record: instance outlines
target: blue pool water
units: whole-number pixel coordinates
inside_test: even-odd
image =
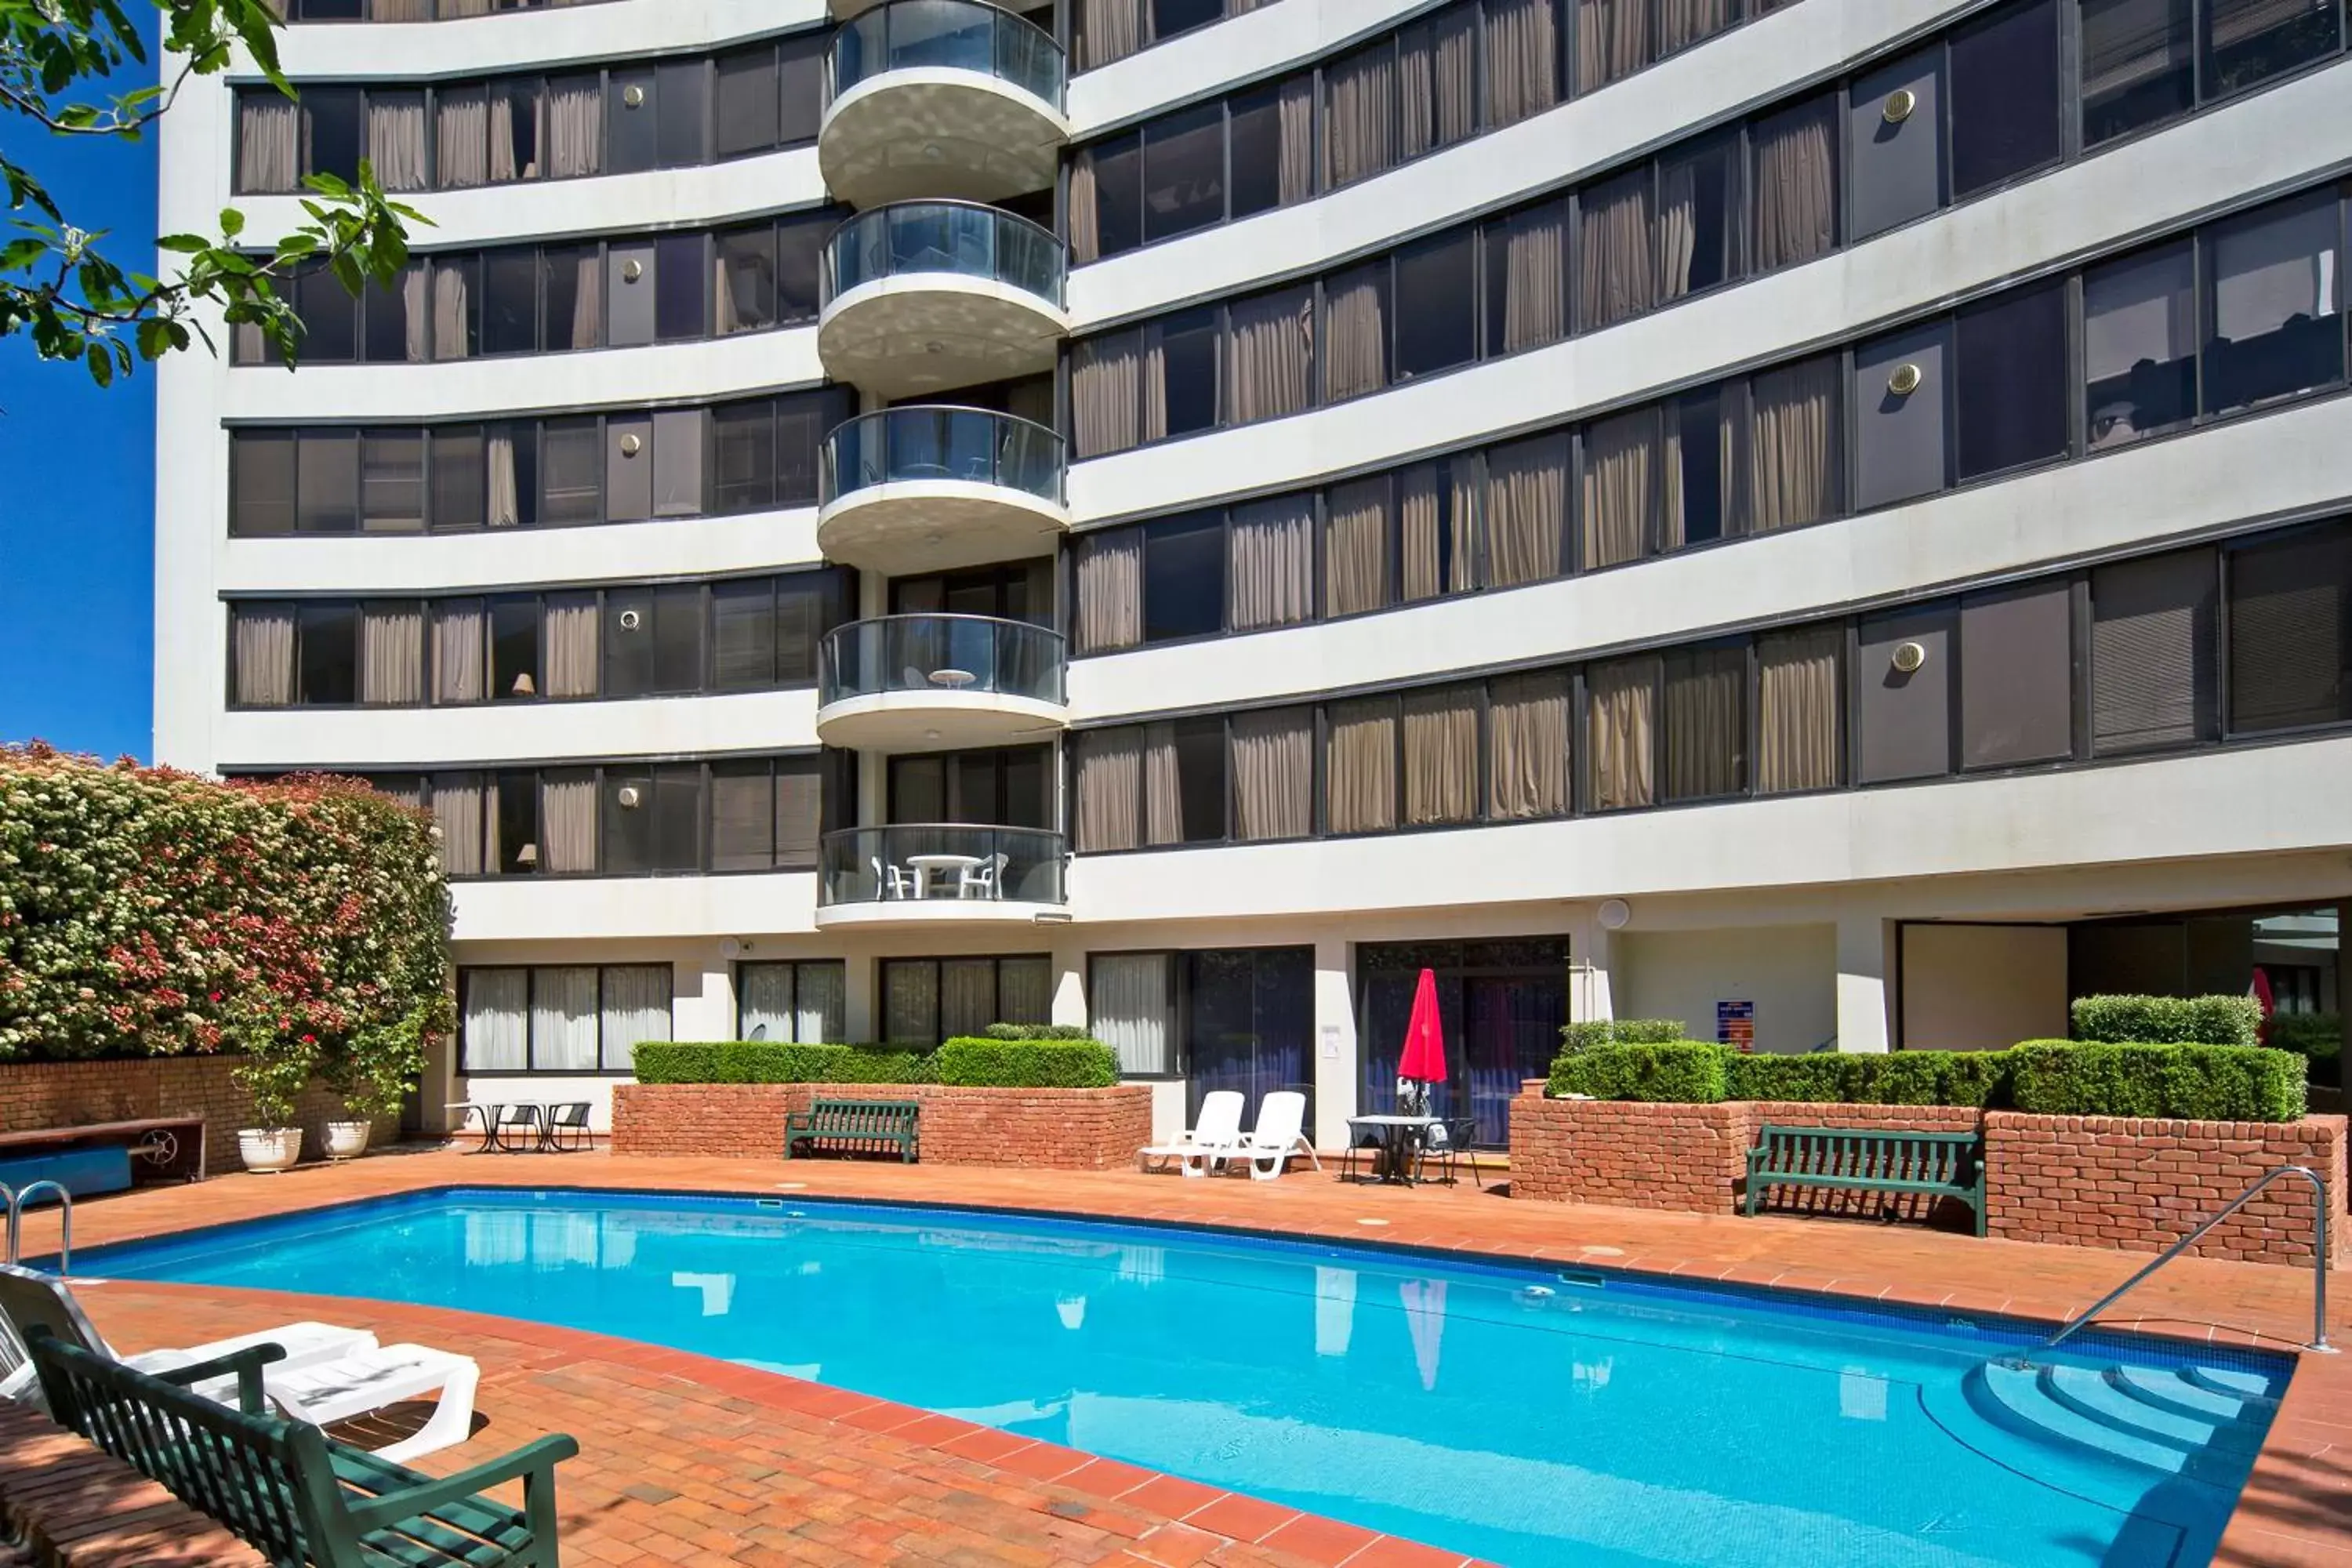
[[[630,1337],[887,1397],[1512,1564],[1739,1564],[1746,1568],[2198,1568],[2209,1560],[2292,1368],[2284,1358],[2091,1334],[2025,1369],[2001,1364],[2038,1338],[2027,1325],[1839,1307],[1818,1299],[1184,1230],[830,1203],[614,1194],[455,1191],[427,1194],[84,1253],[77,1272],[336,1294],[467,1309]]]

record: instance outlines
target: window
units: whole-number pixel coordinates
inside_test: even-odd
[[[1481,230],[1486,272],[1485,352],[1489,357],[1515,353],[1557,341],[1567,334],[1567,211],[1564,202],[1551,201],[1486,223]]]
[[[1167,321],[1160,331],[1160,356],[1166,435],[1177,436],[1213,427],[1218,423],[1218,327],[1216,311],[1189,313]]]
[[[1042,954],[992,958],[885,959],[880,963],[884,1038],[890,1044],[930,1047],[950,1038],[978,1035],[993,1022],[1040,1024],[1051,1022],[1052,973],[1051,958]]]
[[[723,405],[711,411],[713,466],[712,510],[721,515],[764,509],[775,503],[776,476],[773,411],[764,403]]]
[[[1098,144],[1082,153],[1074,179],[1073,224],[1078,234],[1076,260],[1089,259],[1083,224],[1086,195],[1091,194],[1093,205],[1093,256],[1110,256],[1141,245],[1146,219],[1142,196],[1142,155],[1140,132],[1130,132]]]
[[[298,681],[299,700],[307,705],[344,705],[358,701],[358,615],[354,605],[313,604],[301,605],[297,612]]]
[[[1397,826],[1399,756],[1397,699],[1392,695],[1330,704],[1327,707],[1324,770],[1326,784],[1325,829],[1332,835],[1391,831]]]
[[[2334,53],[2340,46],[2339,6],[2336,0],[2205,0],[2205,67],[2209,95],[2226,95]]]
[[[2189,744],[2212,738],[2217,729],[2218,563],[2214,552],[2203,548],[2097,567],[2091,574],[2091,729],[2094,752],[2105,755]]]
[[[833,38],[829,31],[814,29],[779,40],[779,94],[782,113],[779,146],[813,144],[817,139],[824,98],[823,77]]]
[[[462,967],[458,973],[461,1072],[473,1075],[509,1073],[625,1073],[632,1070],[635,1047],[644,1041],[671,1038],[672,971],[667,963],[520,968]]]
[[[1959,617],[1960,762],[1963,768],[2005,766],[2070,759],[2074,752],[2073,585],[2061,582],[1971,595],[1962,600]]]
[[[778,298],[776,321],[782,322],[814,321],[819,311],[821,267],[824,246],[836,221],[829,211],[811,216],[779,221],[776,266]]]
[[[314,86],[303,91],[300,99],[306,143],[302,173],[331,174],[356,184],[358,165],[362,158],[366,116],[363,94],[357,89]]]
[[[2344,351],[2339,297],[2338,201],[2333,191],[2281,203],[2205,230],[2201,240],[2210,300],[2205,331],[2204,405],[2207,412],[2224,412],[2331,384],[2344,376]]]
[[[530,353],[539,349],[538,281],[540,271],[540,254],[532,247],[491,251],[483,258],[481,352],[486,354]]]
[[[705,241],[699,234],[662,236],[656,242],[656,290],[655,338],[662,342],[695,339],[707,336],[704,304],[705,286],[712,272],[704,256]]]
[[[714,871],[761,870],[776,865],[774,780],[770,763],[764,761],[716,763],[710,769],[710,869]]]
[[[713,685],[719,689],[758,689],[775,684],[777,678],[776,584],[770,579],[716,584],[712,589]]]
[[[1670,802],[1704,800],[1743,794],[1747,787],[1747,736],[1748,650],[1744,644],[1676,650],[1667,655],[1664,664],[1664,798]]]
[[[429,357],[430,323],[425,263],[414,261],[390,283],[372,281],[365,286],[360,300],[362,326],[360,358],[366,363],[422,363]]]
[[[602,834],[605,872],[614,875],[636,875],[694,871],[700,868],[700,826],[703,814],[701,768],[693,765],[629,766],[608,767],[604,771]]]
[[[2186,239],[2085,271],[2084,278],[2086,444],[2090,451],[2104,450],[2187,425],[2197,412],[2194,248]]]
[[[1261,1104],[1265,1094],[1286,1089],[1305,1092],[1310,1100],[1306,1123],[1312,1126],[1315,963],[1311,947],[1195,952],[1173,955],[1181,991],[1180,1016],[1184,1020],[1181,1068],[1187,1079],[1187,1125],[1195,1123],[1202,1097],[1221,1089],[1240,1092],[1248,1105]]]
[[[1843,777],[1843,626],[1834,625],[1767,635],[1758,641],[1758,696],[1756,793],[1770,795],[1835,788]]]
[[[1142,576],[1143,641],[1151,643],[1212,634],[1221,630],[1223,623],[1225,549],[1222,520],[1216,513],[1197,517],[1169,520],[1145,527]]]
[[[1662,548],[1670,551],[1727,538],[1737,532],[1740,433],[1738,406],[1738,383],[1685,395],[1668,405],[1663,414],[1666,423],[1664,465],[1664,490],[1662,507]]]
[[[1395,282],[1397,308],[1396,374],[1401,381],[1474,361],[1477,353],[1476,293],[1475,284],[1475,230],[1466,229],[1401,251],[1396,261]]]
[[[1954,336],[1958,478],[1964,480],[2065,454],[2068,447],[2067,353],[2063,284],[2053,283],[2013,291],[1956,313]]]
[[[1738,141],[1727,136],[1659,163],[1656,203],[1657,301],[1661,304],[1707,289],[1737,278],[1739,268]]]
[[[238,431],[231,440],[231,507],[233,533],[254,536],[294,533],[298,527],[296,437],[291,431]]]
[[[786,1041],[803,1044],[839,1043],[845,1039],[845,964],[837,959],[814,961],[742,963],[736,967],[737,1037],[740,1039]]]
[[[540,694],[541,605],[536,597],[510,596],[491,600],[489,616],[491,676],[489,695],[496,700],[533,698]]]
[[[614,696],[641,696],[697,691],[704,688],[703,655],[704,589],[698,584],[653,589],[614,590],[606,596],[605,690]]]
[[[1748,132],[1749,184],[1752,192],[1748,261],[1755,272],[1768,272],[1825,254],[1837,244],[1837,96],[1832,93],[1753,123]]]
[[[355,432],[305,434],[299,438],[296,496],[296,530],[303,533],[350,532],[357,531],[359,441]]]
[[[547,350],[593,348],[603,342],[601,276],[603,263],[597,247],[550,247],[541,250],[540,263],[543,285],[541,295],[541,344]]]
[[[1116,1051],[1123,1077],[1167,1077],[1176,1073],[1176,1001],[1172,981],[1171,954],[1159,953],[1090,954],[1087,994],[1090,1009],[1089,1032]]]
[[[425,433],[418,428],[368,431],[361,440],[361,527],[367,532],[420,532],[425,527]]]
[[[1276,87],[1233,98],[1228,103],[1227,134],[1230,145],[1230,216],[1236,219],[1284,204],[1283,89]]]
[[[1156,121],[1143,132],[1143,237],[1147,242],[1171,237],[1221,222],[1225,216],[1225,157],[1223,106],[1218,101]]]
[[[1961,198],[2061,157],[2061,95],[2056,0],[2032,0],[2002,10],[1981,24],[1954,33],[1949,48],[1952,191]]]
[[[773,46],[763,45],[719,58],[716,64],[714,153],[720,159],[764,150],[776,144],[781,120],[777,64]]]
[[[716,237],[716,331],[720,335],[762,330],[777,322],[776,232],[772,226],[721,234]]]
[[[1222,0],[1150,0],[1152,19],[1151,40],[1159,41],[1221,19],[1223,13]]]
[[[351,293],[329,268],[316,268],[298,275],[293,286],[293,301],[303,323],[299,352],[302,360],[316,363],[351,363],[359,357],[361,298]]]
[[[2352,717],[2352,526],[2338,522],[2272,542],[2232,551],[2227,558],[2229,635],[2229,728],[2232,734],[2269,732],[2335,723]]]
[[[1586,673],[1585,807],[1595,813],[1655,804],[1656,721],[1661,659],[1654,654],[1588,668]]]
[[[2079,0],[2083,140],[2086,148],[2188,112],[2195,100],[2192,16],[2195,0]]]
[[[602,474],[604,468],[603,443],[597,421],[593,418],[546,421],[541,427],[541,465],[542,487],[539,512],[543,521],[553,525],[573,525],[600,521],[603,515]]]

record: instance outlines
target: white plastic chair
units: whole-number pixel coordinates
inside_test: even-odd
[[[1241,1140],[1240,1123],[1245,1102],[1239,1090],[1214,1090],[1204,1095],[1193,1127],[1180,1133],[1174,1142],[1147,1146],[1139,1151],[1139,1169],[1149,1172],[1156,1163],[1162,1168],[1172,1163],[1181,1163],[1187,1175],[1205,1174],[1212,1163],[1221,1163]]]
[[[1001,896],[1002,874],[1010,858],[1005,852],[997,852],[977,866],[963,868],[959,872],[958,897],[965,899],[995,899]]]
[[[895,863],[885,862],[879,856],[869,858],[877,886],[885,898],[893,900],[915,897],[915,882],[911,873]]]
[[[1255,1130],[1233,1150],[1229,1158],[1246,1162],[1253,1179],[1272,1180],[1284,1174],[1290,1156],[1304,1152],[1316,1171],[1321,1168],[1311,1142],[1303,1134],[1306,1096],[1297,1090],[1272,1091],[1262,1099]]]

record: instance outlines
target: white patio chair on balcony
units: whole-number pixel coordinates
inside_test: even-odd
[[[909,899],[915,897],[915,879],[910,871],[894,863],[886,862],[878,856],[869,858],[878,894],[888,900]]]
[[[959,873],[958,894],[959,898],[993,900],[1001,897],[1002,877],[1010,857],[1004,852],[997,852],[975,866],[962,868]]]

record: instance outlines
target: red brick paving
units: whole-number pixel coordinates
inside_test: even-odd
[[[1292,1510],[774,1374],[592,1334],[436,1309],[140,1282],[92,1285],[83,1298],[103,1330],[129,1350],[194,1341],[306,1316],[356,1322],[390,1336],[461,1347],[483,1362],[485,1430],[426,1466],[458,1468],[551,1429],[573,1432],[583,1451],[559,1478],[567,1557],[585,1563],[771,1564],[910,1562],[1016,1563],[1411,1563],[1457,1559]],[[75,1238],[84,1246],[441,1184],[562,1185],[772,1194],[788,1181],[818,1194],[1192,1223],[1522,1258],[2067,1320],[2138,1263],[2114,1254],[1852,1224],[1520,1203],[1469,1190],[1356,1187],[1302,1172],[1277,1183],[823,1162],[436,1154],[382,1154],[351,1165],[145,1191],[81,1206]],[[2224,1568],[2352,1568],[2352,1357],[2305,1357],[2216,1560]],[[2288,1268],[2185,1258],[2150,1281],[2111,1322],[2153,1332],[2293,1350],[2310,1331],[2309,1274]],[[2337,1291],[2329,1332],[2352,1342],[2352,1291]],[[28,1249],[53,1246],[55,1221],[46,1214],[29,1219]]]

